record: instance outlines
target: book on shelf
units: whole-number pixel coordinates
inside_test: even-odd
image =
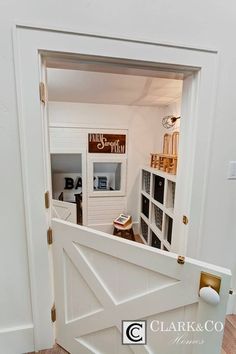
[[[129,215],[121,214],[114,220],[114,224],[121,225],[119,226],[124,226],[124,227],[128,225],[131,221],[131,216]]]

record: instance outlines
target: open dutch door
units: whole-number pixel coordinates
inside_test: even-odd
[[[57,313],[56,328],[56,342],[70,353],[74,354],[103,353],[101,354],[124,353],[197,354],[220,354],[224,320],[230,283],[230,273],[226,270],[186,258],[179,258],[176,254],[170,253],[130,241],[111,236],[98,231],[54,219],[52,223],[54,240],[53,249],[55,280],[55,301]],[[136,321],[145,320],[147,325],[147,340],[145,345],[122,345],[122,320]],[[221,278],[221,284],[219,293],[220,301],[217,305],[209,304],[199,297],[200,278],[202,271]],[[133,343],[139,338],[139,332],[134,332]],[[213,285],[210,277],[204,286]]]

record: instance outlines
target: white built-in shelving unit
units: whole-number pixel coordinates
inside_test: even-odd
[[[172,236],[175,213],[174,207],[175,203],[176,176],[171,174],[160,171],[160,170],[148,167],[143,167],[141,170],[141,177],[140,220],[140,234],[145,244],[167,251],[171,251]]]

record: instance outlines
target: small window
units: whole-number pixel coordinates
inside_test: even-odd
[[[93,175],[94,181],[93,190],[96,191],[106,190],[107,191],[120,191],[121,185],[121,164],[119,161],[118,163],[114,162],[95,162],[93,165]]]
[[[104,158],[104,161],[91,160],[90,165],[90,174],[89,178],[90,188],[90,196],[104,196],[125,195],[125,160],[113,161],[106,161]]]

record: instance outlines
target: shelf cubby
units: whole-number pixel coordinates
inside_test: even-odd
[[[142,195],[142,206],[141,211],[148,219],[149,217],[150,201],[145,195],[144,195]]]
[[[158,207],[157,205],[153,204],[152,203],[153,211],[153,221],[154,223],[161,232],[163,228],[163,210]]]
[[[173,222],[173,219],[167,215],[165,217],[165,226],[164,239],[168,241],[167,242],[171,245],[172,241]]]
[[[174,210],[175,194],[176,183],[172,181],[168,180],[167,181],[167,186],[166,199],[165,203],[167,208],[173,211]]]
[[[141,234],[145,241],[148,242],[148,234],[149,230],[148,225],[141,216],[140,220],[141,230]]]
[[[151,173],[147,171],[143,170],[142,171],[142,190],[148,194],[150,194],[151,177]]]
[[[166,247],[163,245],[163,250],[169,252],[170,250]]]
[[[161,241],[159,237],[152,231],[151,232],[151,246],[156,248],[161,249]]]
[[[163,204],[164,200],[164,196],[165,180],[162,176],[157,175],[153,175],[153,198],[158,202],[162,204]]]

